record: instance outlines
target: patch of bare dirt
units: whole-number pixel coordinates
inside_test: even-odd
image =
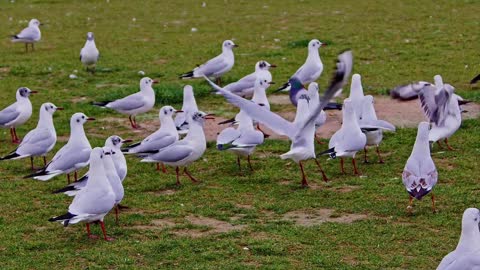
[[[9,73],[11,69],[10,67],[0,67],[0,73]]]
[[[161,58],[154,60],[153,63],[156,64],[164,64],[168,63],[168,60],[166,59]]]
[[[318,225],[326,222],[345,223],[351,223],[355,221],[362,220],[367,218],[367,216],[362,214],[347,214],[338,216],[333,214],[335,210],[329,209],[314,209],[312,210],[300,210],[289,212],[283,215],[283,220],[293,221],[297,225],[304,226],[308,227]]]
[[[85,97],[74,97],[76,98],[72,98],[71,101],[72,103],[76,103],[83,102],[88,99]]]
[[[166,196],[175,194],[178,191],[171,189],[164,189],[166,190],[161,190],[153,193],[156,195],[159,196]]]
[[[355,190],[357,190],[361,187],[357,186],[343,186],[335,188],[335,190],[336,192],[345,193],[351,192]]]
[[[184,218],[189,222],[194,225],[200,226],[204,226],[208,227],[208,230],[190,229],[186,229],[174,231],[173,234],[181,236],[188,236],[194,238],[203,237],[212,234],[221,233],[225,233],[236,230],[240,230],[244,229],[247,225],[233,225],[227,222],[211,218],[199,216],[194,216],[190,215]]]
[[[177,225],[177,224],[174,220],[170,219],[155,219],[157,220],[152,220],[150,224],[148,225],[138,225],[132,226],[132,228],[140,230],[161,230],[167,228],[173,227]]]
[[[236,204],[235,206],[238,208],[248,209],[252,209],[255,208],[251,205],[247,204]]]

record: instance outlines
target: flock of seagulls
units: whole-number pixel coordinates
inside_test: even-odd
[[[360,74],[351,74],[353,66],[353,56],[351,51],[345,51],[338,55],[335,71],[328,87],[321,98],[317,81],[325,69],[318,50],[326,44],[314,39],[308,43],[308,53],[305,63],[277,91],[288,91],[290,100],[296,111],[294,120],[290,121],[271,111],[266,90],[274,83],[269,69],[276,66],[261,59],[255,65],[255,71],[221,88],[221,77],[234,67],[234,48],[238,47],[232,40],[225,40],[222,44],[222,53],[190,71],[179,76],[183,79],[203,78],[210,84],[214,92],[240,110],[234,118],[219,124],[228,126],[217,135],[216,149],[235,153],[240,171],[242,156],[247,158],[249,169],[254,170],[249,158],[268,136],[260,127],[260,123],[277,134],[287,136],[291,142],[290,149],[279,157],[293,161],[299,165],[302,186],[308,186],[304,163],[311,159],[316,163],[324,181],[329,180],[322,167],[318,157],[339,158],[341,171],[345,174],[344,159],[351,158],[355,175],[361,174],[354,158],[359,151],[364,151],[364,161],[368,163],[367,148],[375,146],[379,163],[383,163],[379,148],[385,131],[395,132],[395,126],[377,118],[372,95],[364,95]],[[41,104],[37,127],[26,134],[22,141],[16,134],[16,128],[26,122],[32,114],[32,106],[29,97],[36,92],[21,86],[16,93],[16,102],[0,111],[0,127],[10,129],[12,143],[19,144],[17,148],[0,159],[7,160],[29,158],[34,171],[34,157],[43,157],[44,167],[24,177],[46,181],[63,174],[67,175],[68,185],[54,192],[74,197],[67,213],[49,219],[67,225],[82,222],[86,224],[88,236],[94,238],[90,231],[90,223],[100,223],[105,240],[112,240],[107,235],[103,221],[105,216],[114,208],[118,220],[118,210],[124,195],[123,182],[127,175],[127,164],[124,154],[137,156],[144,162],[156,163],[166,173],[165,165],[175,167],[177,184],[184,173],[192,182],[199,182],[188,170],[188,166],[200,159],[207,149],[204,128],[205,122],[213,116],[199,110],[195,100],[193,87],[187,84],[183,90],[184,96],[181,111],[167,105],[159,110],[160,128],[141,141],[127,145],[131,140],[114,135],[106,139],[105,146],[92,148],[84,130],[84,124],[95,119],[82,113],[73,113],[70,123],[70,139],[47,164],[46,156],[56,144],[57,138],[52,115],[62,108],[50,103]],[[419,123],[416,139],[402,175],[403,184],[410,197],[408,212],[412,211],[413,199],[421,199],[431,193],[433,211],[435,211],[435,199],[432,191],[438,180],[438,173],[430,153],[431,143],[444,141],[449,150],[448,139],[459,129],[462,119],[460,106],[468,102],[455,94],[455,87],[444,82],[440,75],[435,75],[434,84],[424,81],[415,82],[395,88],[390,93],[392,97],[404,100],[419,98],[427,121]],[[472,242],[472,237],[478,237],[478,228],[480,213],[478,209],[467,209],[464,213],[461,238],[456,250],[445,257],[438,269],[466,269],[465,265],[480,267],[476,246]],[[158,82],[147,77],[140,79],[140,91],[117,100],[96,102],[92,104],[128,115],[132,128],[140,128],[134,117],[152,110],[155,104],[155,93],[152,85]],[[342,126],[330,139],[327,150],[317,152],[315,148],[315,132],[323,126],[326,121],[328,109],[342,110]],[[93,32],[88,32],[85,44],[80,53],[80,60],[87,70],[94,72],[100,54],[95,44]],[[24,42],[27,53],[29,43],[33,52],[35,43],[41,39],[40,22],[33,18],[27,27],[12,38],[12,42]],[[340,104],[332,102],[351,78],[350,96]],[[77,171],[88,166],[88,172],[78,179]],[[73,172],[74,182],[69,181]]]

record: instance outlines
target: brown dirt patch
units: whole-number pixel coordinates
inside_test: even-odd
[[[297,225],[304,226],[308,227],[318,225],[326,222],[345,223],[350,223],[367,218],[367,216],[362,214],[347,214],[338,216],[333,214],[335,210],[329,209],[314,209],[312,210],[300,210],[289,212],[283,215],[283,220],[293,221]]]
[[[77,103],[86,101],[88,99],[85,97],[74,97],[76,98],[72,98],[71,101],[73,103]]]
[[[168,60],[167,59],[159,58],[161,59],[157,59],[152,62],[155,64],[164,64],[168,63]]]
[[[355,190],[357,190],[361,187],[357,186],[341,186],[343,187],[339,187],[335,188],[335,190],[336,192],[345,193],[351,192]]]
[[[171,189],[164,189],[166,190],[161,190],[153,193],[156,195],[159,196],[166,196],[175,194],[178,191]]]
[[[247,225],[233,225],[227,222],[211,218],[199,216],[194,216],[190,215],[184,218],[189,222],[194,225],[201,226],[205,226],[209,228],[207,230],[193,229],[186,229],[174,231],[173,234],[181,236],[188,236],[194,238],[204,237],[212,234],[221,233],[225,233],[236,230],[240,230],[244,229]]]
[[[0,73],[9,73],[11,69],[10,67],[0,67]]]
[[[235,206],[238,208],[249,209],[253,209],[255,208],[251,205],[247,204],[237,204]]]
[[[140,230],[161,230],[167,228],[173,227],[177,225],[177,224],[174,220],[170,219],[155,219],[157,220],[152,220],[150,224],[148,225],[138,225],[132,226],[132,228]]]

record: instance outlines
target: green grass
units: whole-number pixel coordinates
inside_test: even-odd
[[[116,268],[242,269],[249,268],[274,269],[432,269],[457,244],[462,212],[466,207],[475,207],[480,191],[478,187],[479,119],[467,120],[450,141],[457,151],[440,152],[435,148],[433,155],[439,170],[440,180],[434,191],[438,199],[438,213],[432,215],[428,198],[416,204],[413,217],[406,214],[408,198],[400,179],[404,164],[410,153],[416,130],[402,129],[385,137],[382,149],[388,153],[386,165],[370,164],[359,167],[366,177],[342,176],[338,170],[338,161],[321,159],[331,182],[324,184],[312,161],[307,167],[310,182],[319,188],[299,189],[299,171],[294,163],[280,160],[277,155],[287,151],[289,142],[269,140],[259,148],[253,160],[256,173],[238,174],[233,155],[216,151],[211,143],[204,158],[193,165],[190,170],[203,182],[195,186],[184,178],[182,187],[176,187],[172,169],[168,175],[156,173],[153,166],[128,157],[129,175],[125,183],[126,196],[124,201],[131,209],[121,214],[120,226],[115,225],[111,216],[106,217],[107,230],[117,241],[110,242],[87,240],[83,226],[77,225],[66,228],[47,222],[48,218],[66,211],[71,199],[50,193],[66,183],[62,176],[45,183],[20,178],[29,173],[27,160],[0,162],[0,269],[87,268],[91,269]],[[79,110],[95,118],[120,117],[116,113],[91,106],[90,102],[116,98],[137,91],[141,70],[161,83],[156,86],[157,108],[166,105],[181,106],[182,86],[189,82],[194,86],[200,107],[204,111],[231,116],[235,110],[220,97],[209,94],[209,88],[202,80],[180,81],[177,76],[219,53],[222,40],[234,39],[240,46],[236,52],[236,65],[223,79],[233,81],[252,71],[256,61],[263,59],[279,66],[271,72],[276,83],[284,83],[306,58],[306,43],[314,37],[329,44],[320,51],[325,67],[319,85],[326,86],[337,53],[351,47],[355,57],[354,72],[362,74],[364,88],[367,94],[382,94],[393,86],[415,80],[432,80],[433,75],[440,74],[464,97],[479,102],[479,90],[468,85],[468,81],[480,71],[478,55],[478,34],[480,6],[477,1],[394,2],[362,1],[206,1],[207,7],[201,8],[201,1],[20,1],[0,3],[0,93],[2,108],[13,102],[16,89],[24,85],[41,92],[32,98],[34,114],[28,123],[17,130],[21,137],[37,124],[39,104],[50,101],[67,109],[55,115],[55,124],[61,140],[54,150],[62,146],[69,132],[69,117]],[[347,213],[368,215],[366,219],[349,224],[327,223],[310,227],[301,227],[281,218],[287,211],[333,208],[337,217]],[[206,231],[207,227],[189,224],[184,218],[190,215],[208,217],[247,227],[242,230],[193,238],[173,234],[181,230]],[[85,125],[92,145],[100,146],[113,131],[124,137],[140,139],[147,134],[130,131],[126,120],[120,123],[99,121]],[[42,39],[34,53],[25,54],[23,45],[10,43],[7,37],[25,27],[25,21],[34,17],[46,24],[42,29]],[[87,31],[94,31],[101,56],[97,74],[86,73],[77,58]],[[7,130],[1,130],[1,153],[12,151]],[[151,224],[158,219],[174,220],[176,225],[166,229]],[[157,110],[139,117],[139,122],[157,117]],[[160,195],[158,191],[175,190],[173,195]],[[353,186],[352,191],[341,193],[338,189]],[[68,79],[75,69],[78,79]]]

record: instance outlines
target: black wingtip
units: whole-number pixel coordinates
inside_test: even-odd
[[[76,190],[77,189],[73,186],[66,186],[66,187],[53,191],[52,194],[64,193],[64,192]]]
[[[46,175],[46,168],[44,168],[36,172],[23,177],[23,179],[32,178],[38,176]]]
[[[190,71],[183,74],[180,74],[179,77],[180,79],[187,78],[192,78],[194,74],[193,74],[194,72],[192,71]]]
[[[231,118],[231,119],[226,120],[218,123],[218,125],[221,125],[235,122],[235,118]]]
[[[285,89],[289,86],[289,83],[288,82],[284,84],[279,88],[273,91],[273,93],[276,93],[281,91]]]
[[[112,101],[104,101],[100,102],[92,102],[92,105],[102,107],[106,106],[107,104],[111,102]]]
[[[15,152],[13,152],[7,155],[8,156],[0,157],[0,160],[7,160],[18,157],[19,156],[21,156]]]
[[[333,147],[329,149],[317,154],[319,156],[324,155],[328,155],[332,158],[334,159],[336,158],[335,149],[334,147]]]
[[[60,221],[64,221],[64,225],[65,227],[68,226],[68,221],[72,218],[77,216],[69,212],[68,212],[64,214],[59,216],[53,217],[48,220],[50,222]]]
[[[325,106],[323,110],[342,110],[342,104],[334,102],[331,102],[329,103]]]
[[[480,80],[480,74],[477,75],[477,76],[473,78],[470,82],[470,84],[474,84],[478,81]]]

